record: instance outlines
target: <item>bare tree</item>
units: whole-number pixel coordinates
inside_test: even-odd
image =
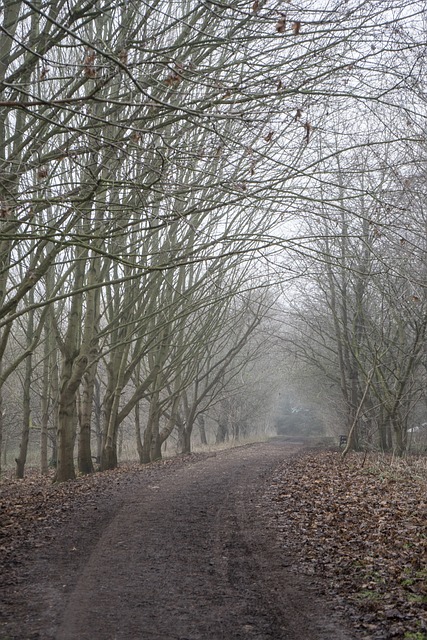
[[[13,369],[4,365],[11,333],[19,318],[31,329],[32,313],[42,308],[63,357],[58,401],[58,481],[74,477],[74,447],[77,425],[80,420],[80,470],[91,471],[90,418],[97,373],[107,375],[103,406],[104,422],[103,468],[115,466],[118,427],[149,390],[153,398],[152,419],[156,424],[162,391],[172,387],[174,403],[192,368],[184,343],[174,342],[173,330],[186,333],[188,326],[173,318],[176,313],[186,318],[203,305],[196,297],[203,294],[209,307],[214,290],[203,286],[209,275],[209,266],[229,268],[232,256],[262,256],[268,260],[280,247],[299,255],[301,240],[283,238],[314,195],[313,180],[323,181],[328,160],[346,152],[345,127],[357,104],[376,105],[381,115],[398,110],[397,91],[411,74],[411,69],[394,71],[396,59],[418,61],[419,41],[405,37],[420,28],[422,3],[410,0],[370,2],[356,0],[319,7],[310,1],[295,5],[254,3],[202,4],[189,0],[179,5],[168,0],[153,4],[84,0],[72,6],[62,0],[46,5],[30,0],[5,0],[0,16],[0,355],[3,382]],[[202,265],[196,284],[189,286],[185,272],[189,265]],[[15,367],[28,358],[28,376],[32,365],[28,347],[15,356]],[[416,111],[408,98],[403,110],[411,119]],[[125,404],[121,393],[133,382],[135,386]],[[334,134],[340,138],[339,148],[327,148]],[[38,340],[45,322],[40,315],[35,331]],[[193,297],[186,309],[179,300],[189,292]],[[367,144],[366,139],[349,142],[354,149]],[[414,134],[394,136],[382,129],[381,135],[411,139]],[[62,300],[67,316],[56,315]],[[326,147],[312,143],[325,137]],[[372,144],[381,143],[379,132]],[[414,93],[407,82],[408,97]]]

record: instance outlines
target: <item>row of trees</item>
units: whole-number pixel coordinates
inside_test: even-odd
[[[353,238],[344,227],[336,234],[337,210],[352,216],[354,188],[333,193],[337,183],[325,174],[341,175],[339,159],[367,145],[368,137],[349,140],[347,128],[359,105],[378,109],[371,122],[385,123],[369,143],[383,155],[386,144],[402,138],[386,130],[393,113],[404,112],[418,128],[412,101],[418,100],[421,41],[416,34],[423,28],[422,2],[336,2],[320,3],[206,2],[157,0],[154,4],[84,0],[78,3],[5,0],[0,15],[0,343],[2,418],[10,417],[9,388],[19,379],[22,385],[22,440],[17,462],[18,475],[23,476],[35,398],[40,398],[42,468],[46,470],[49,429],[56,431],[58,481],[75,477],[74,448],[78,431],[78,466],[83,473],[92,471],[91,430],[100,405],[102,417],[101,468],[116,466],[119,427],[133,415],[140,459],[144,462],[160,457],[162,444],[175,431],[183,451],[190,450],[192,430],[222,393],[223,407],[231,403],[228,415],[237,414],[229,395],[252,370],[274,295],[266,287],[301,274],[301,256],[308,260],[315,244],[299,238],[299,227],[309,213],[310,237],[325,238],[313,251],[317,257],[331,256],[338,238]],[[356,281],[359,267],[345,259],[338,267]],[[407,104],[395,97],[404,86]],[[329,260],[329,282],[337,279]],[[225,417],[220,417],[218,431],[226,430]],[[285,265],[278,262],[277,252],[285,256]]]
[[[352,447],[372,446],[401,455],[407,450],[410,433],[426,431],[426,332],[427,326],[426,269],[427,259],[425,201],[425,134],[422,126],[415,137],[406,113],[405,121],[394,119],[396,138],[379,150],[368,144],[357,155],[351,150],[334,161],[326,196],[323,185],[316,216],[301,223],[307,238],[308,253],[301,259],[307,274],[300,286],[300,292],[290,302],[287,314],[289,324],[284,338],[288,350],[306,364],[306,372],[315,377],[320,406],[334,404],[342,432],[349,432],[347,450]]]

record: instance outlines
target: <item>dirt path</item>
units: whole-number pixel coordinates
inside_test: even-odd
[[[0,636],[0,640],[34,638],[64,640],[232,640],[236,639],[279,640],[349,640],[356,637],[340,626],[327,604],[316,598],[313,585],[293,577],[288,568],[289,560],[275,542],[274,530],[263,495],[275,466],[297,449],[288,445],[269,443],[238,448],[171,467],[154,469],[152,473],[135,476],[113,496],[103,501],[102,497],[79,514],[84,524],[71,521],[60,531],[54,544],[29,561],[26,583],[18,597],[26,601],[20,634]]]

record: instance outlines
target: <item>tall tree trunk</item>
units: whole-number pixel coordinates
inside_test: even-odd
[[[197,419],[199,431],[202,446],[203,445],[208,445],[207,437],[206,432],[205,420],[204,415],[200,414]]]
[[[154,400],[150,406],[150,410],[149,419],[151,436],[149,445],[150,449],[150,461],[153,462],[162,459],[160,432],[160,414],[159,393],[156,391]]]
[[[387,434],[387,425],[382,421],[381,420],[378,429],[379,433],[378,434],[379,444],[380,450],[385,453],[388,449]]]
[[[41,420],[40,443],[40,467],[42,475],[47,475],[48,471],[48,439],[49,417],[50,396],[49,393],[50,382],[49,377],[49,357],[50,343],[47,328],[45,325],[44,356],[43,367],[42,397],[41,398]]]
[[[24,477],[28,448],[30,430],[31,410],[30,402],[32,374],[33,370],[32,357],[30,353],[25,360],[25,375],[23,385],[23,419],[19,455],[15,460],[16,464],[16,477],[20,479]],[[34,337],[34,311],[28,312],[28,322],[26,330],[26,336],[27,348],[30,348]],[[31,290],[29,297],[29,304],[34,302],[33,290]]]
[[[178,442],[179,446],[179,450],[181,454],[186,454],[191,453],[191,441],[192,429],[187,426],[188,425],[183,424],[179,432],[179,440]]]
[[[116,468],[118,464],[117,445],[117,431],[115,430],[111,435],[107,437],[107,441],[103,447],[101,458],[101,470],[107,470]]]
[[[391,425],[386,411],[384,405],[381,404],[378,417],[379,423],[378,427],[379,445],[382,452],[387,452],[392,450]]]
[[[87,365],[87,356],[81,356],[74,360],[71,358],[64,358],[59,402],[58,417],[58,452],[57,469],[55,480],[59,482],[75,479],[74,456],[74,448],[76,432],[76,422],[77,418],[76,407],[76,393]]]
[[[55,342],[53,340],[52,343],[49,360],[50,378],[50,395],[52,400],[50,409],[50,413],[53,420],[53,424],[48,433],[51,439],[51,456],[49,462],[49,466],[56,468],[58,457],[58,442],[57,438],[58,428],[59,385],[59,372],[58,353]]]
[[[141,435],[140,411],[140,406],[138,402],[135,406],[135,429],[136,443],[138,455],[140,463],[143,463],[143,445]]]
[[[117,355],[115,354],[112,362],[109,366],[108,377],[108,383],[104,401],[104,435],[103,450],[101,460],[101,469],[104,470],[116,468],[118,463],[117,448],[117,439],[119,424],[118,416],[121,398],[125,382],[126,365],[131,344],[127,343],[117,350]]]
[[[166,451],[166,444],[167,440],[173,431],[175,427],[179,424],[180,418],[178,410],[180,398],[177,392],[173,398],[169,417],[167,423],[160,431],[160,443],[161,445],[165,444],[164,451]]]
[[[95,380],[94,397],[94,423],[96,438],[96,463],[100,464],[101,460],[102,450],[102,422],[101,415],[102,417],[101,394],[100,382],[97,376]]]
[[[97,366],[96,362],[89,367],[88,371],[84,374],[82,382],[82,389],[79,422],[78,457],[78,468],[80,473],[85,474],[93,473],[94,469],[92,460],[91,441],[91,422],[95,385]]]
[[[160,415],[159,392],[155,391],[152,395],[150,402],[148,419],[146,428],[144,432],[142,452],[142,463],[144,464],[158,460],[162,457],[161,451],[160,430]]]
[[[70,392],[66,395],[62,394],[59,411],[58,440],[57,465],[57,470],[55,480],[59,482],[75,479],[74,456],[74,450],[76,430],[76,404],[75,394]]]
[[[392,427],[389,421],[388,420],[386,427],[386,436],[387,442],[386,451],[392,451],[393,449],[393,432]]]
[[[142,445],[140,456],[140,464],[148,464],[150,461],[150,455],[151,431],[151,427],[150,423],[147,423],[143,436]]]
[[[184,392],[183,401],[185,413],[185,418],[181,418],[177,420],[178,434],[178,439],[177,448],[180,454],[185,454],[191,453],[191,438],[195,419],[194,415],[196,406],[194,403],[190,410],[188,403],[186,394]]]
[[[25,466],[27,457],[30,427],[31,414],[30,399],[32,364],[31,356],[29,356],[26,361],[26,369],[23,387],[23,420],[19,453],[18,457],[15,459],[16,465],[16,477],[20,479],[24,478]]]
[[[395,416],[391,421],[393,431],[395,438],[394,447],[393,451],[397,456],[402,457],[406,453],[407,445],[407,434],[406,423],[399,418],[399,416]]]
[[[117,447],[118,455],[118,461],[122,458],[123,454],[123,450],[124,434],[123,425],[119,426],[117,430],[118,438],[118,443]]]
[[[111,416],[114,397],[114,384],[113,373],[108,372],[108,376],[107,389],[105,393],[102,407],[103,417],[103,434],[102,439],[101,464],[101,470],[113,469],[117,464],[117,455],[115,449],[114,433],[109,436],[108,432],[111,421]]]
[[[228,427],[225,421],[224,420],[220,420],[218,424],[218,427],[216,435],[216,444],[220,444],[228,440]]]
[[[100,289],[92,288],[86,293],[86,309],[80,353],[87,353],[89,365],[81,380],[83,384],[79,417],[80,428],[78,446],[78,467],[80,472],[84,474],[93,473],[94,469],[92,460],[91,441],[91,431],[92,413],[98,364],[98,335],[99,303]],[[99,282],[99,258],[94,254],[91,259],[87,279],[89,288]]]
[[[233,425],[233,439],[237,441],[239,440],[240,436],[241,426],[239,421],[237,419]]]

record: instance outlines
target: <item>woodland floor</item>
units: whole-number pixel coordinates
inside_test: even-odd
[[[179,457],[143,467],[129,466],[57,486],[31,473],[25,481],[2,480],[0,500],[0,640],[252,640],[288,640],[427,639],[427,461],[412,459],[404,462],[353,455],[342,461],[338,452],[313,451],[280,440],[218,452]]]

